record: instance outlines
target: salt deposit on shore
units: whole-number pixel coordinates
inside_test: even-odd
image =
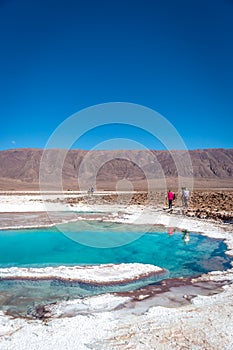
[[[181,349],[216,350],[220,349],[233,350],[233,308],[232,303],[233,285],[225,287],[223,292],[212,296],[197,296],[188,304],[175,308],[170,308],[158,306],[150,308],[146,311],[138,313],[136,309],[140,308],[140,301],[134,309],[122,307],[124,303],[129,301],[129,297],[120,297],[107,294],[86,299],[82,301],[63,302],[48,309],[49,318],[44,321],[17,319],[13,319],[0,313],[0,322],[1,350],[24,349],[35,349],[47,350],[58,349],[65,350],[78,349],[121,350],[126,349],[147,350],[151,349],[166,350]]]
[[[83,197],[91,198],[82,192],[68,192],[60,194],[49,193],[45,193],[42,195],[38,192],[30,192],[28,195],[27,192],[17,192],[13,193],[9,192],[0,193],[0,212],[42,212],[47,210],[51,208],[54,211],[66,211],[72,209],[70,205],[62,202],[65,199],[69,199]],[[84,210],[90,210],[93,205],[85,205],[81,204],[76,206],[78,208],[80,207]],[[95,198],[100,197],[104,194],[107,194],[103,192],[98,192],[100,193],[95,193]],[[115,192],[108,191],[108,196]],[[48,202],[46,207],[44,202]],[[50,207],[48,203],[51,203]]]
[[[210,273],[201,277],[196,281],[228,281],[222,292],[211,296],[203,296],[187,295],[187,289],[182,292],[187,304],[172,308],[159,306],[153,307],[153,301],[147,309],[140,309],[146,294],[131,308],[124,305],[131,297],[106,294],[87,298],[81,301],[63,302],[53,306],[48,306],[49,317],[44,321],[38,320],[14,319],[0,312],[0,350],[11,350],[16,349],[29,350],[55,350],[88,349],[111,350],[115,349],[122,350],[179,350],[183,349],[206,350],[233,350],[233,274],[232,269],[227,271]],[[162,208],[136,205],[128,206],[116,204],[112,205],[93,204],[90,210],[98,212],[97,219],[112,220],[119,222],[137,223],[154,225],[159,224],[197,232],[225,240],[229,249],[229,253],[233,255],[233,238],[232,225],[224,225],[211,221],[185,217],[164,212]],[[43,203],[39,195],[19,195],[10,196],[0,195],[0,212],[39,212],[44,210]],[[81,203],[70,206],[58,201],[59,210],[88,211],[90,207]],[[128,270],[123,278],[129,276]],[[152,298],[148,294],[148,300]]]
[[[124,283],[129,282],[154,275],[162,275],[166,273],[162,268],[153,265],[136,263],[132,264],[107,264],[88,266],[62,266],[56,267],[34,268],[20,268],[16,267],[6,268],[0,268],[0,279],[59,279],[65,281],[73,281],[86,283],[105,284]]]

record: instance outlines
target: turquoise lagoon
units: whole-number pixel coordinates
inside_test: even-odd
[[[106,223],[93,221],[88,223],[84,222],[66,224],[61,226],[66,235],[59,231],[56,227],[35,229],[5,230],[0,231],[0,267],[38,267],[68,265],[80,265],[132,263],[143,263],[156,265],[169,270],[169,278],[178,277],[196,276],[214,270],[224,270],[231,267],[231,257],[225,254],[227,248],[222,240],[212,239],[195,233],[179,232],[167,232],[165,228],[148,227],[140,225],[127,225],[111,223]],[[9,312],[27,315],[38,304],[57,301],[57,300],[79,298],[111,291],[125,291],[135,289],[155,282],[152,278],[129,285],[102,287],[80,283],[68,283],[56,280],[40,281],[4,280],[0,281],[0,301],[1,307]],[[189,233],[189,241],[184,242]],[[78,243],[84,241],[89,245]]]
[[[190,239],[187,243],[184,240],[184,232],[175,231],[173,234],[169,234],[164,228],[149,227],[149,232],[144,233],[148,227],[139,225],[127,225],[110,223],[94,222],[88,223],[82,221],[77,224],[72,224],[58,225],[68,234],[64,234],[55,227],[49,228],[10,230],[0,230],[0,267],[43,267],[47,266],[105,264],[112,263],[116,264],[123,263],[144,263],[156,265],[167,269],[170,273],[170,277],[181,277],[197,275],[208,272],[212,270],[223,270],[229,267],[231,258],[224,254],[227,248],[222,240],[212,239],[205,236],[194,233],[189,233]],[[79,243],[84,241],[87,245]]]

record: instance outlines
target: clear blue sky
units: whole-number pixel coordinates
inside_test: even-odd
[[[7,149],[17,147],[44,147],[49,136],[62,121],[77,111],[95,104],[118,101],[135,103],[147,106],[157,111],[169,120],[177,129],[189,149],[215,147],[223,147],[232,148],[233,92],[233,0],[96,0],[1,0],[0,5],[0,110],[1,119],[0,140],[0,149]],[[103,126],[80,140],[78,147],[88,149],[95,143],[115,135],[124,137],[135,138],[134,129],[117,127],[107,130]],[[139,130],[136,134],[139,140],[152,149],[154,145],[149,136]]]

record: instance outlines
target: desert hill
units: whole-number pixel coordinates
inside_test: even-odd
[[[233,188],[233,149],[202,149],[189,151],[191,162],[190,164],[188,160],[187,153],[183,151],[159,151],[153,150],[149,151],[143,150],[113,150],[105,151],[63,150],[56,149],[47,151],[49,156],[45,158],[47,163],[48,171],[55,172],[60,165],[59,161],[59,157],[65,155],[62,170],[63,185],[65,189],[78,189],[78,176],[85,180],[88,187],[97,179],[97,187],[100,189],[115,189],[118,181],[125,179],[133,185],[132,189],[146,189],[146,180],[152,182],[166,179],[167,183],[172,186],[176,185],[178,176],[194,179],[194,184],[196,188]],[[29,149],[16,149],[0,151],[0,190],[35,190],[39,189],[39,178],[40,164],[43,153],[42,149]]]

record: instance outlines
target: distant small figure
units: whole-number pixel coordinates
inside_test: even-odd
[[[174,193],[170,190],[169,190],[167,195],[168,199],[169,210],[170,209],[172,209],[172,203],[175,197]]]
[[[185,187],[183,187],[182,190],[182,195],[181,193],[183,207],[187,208],[188,207],[189,197],[189,190]]]
[[[95,193],[94,192],[94,187],[92,186],[90,190],[91,194]]]
[[[182,238],[186,245],[187,243],[188,245],[188,243],[190,240],[190,235],[188,231],[187,230],[183,230],[182,233],[183,233]]]

